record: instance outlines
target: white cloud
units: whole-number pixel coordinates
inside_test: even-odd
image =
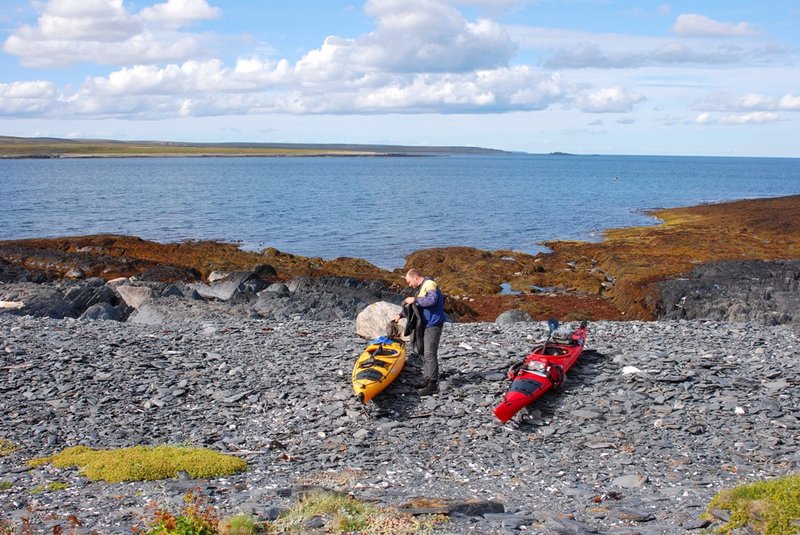
[[[4,48],[6,52],[20,56],[22,64],[29,67],[52,67],[59,68],[78,62],[89,62],[109,65],[148,64],[179,60],[192,56],[198,51],[200,44],[196,38],[190,35],[177,35],[172,39],[148,33],[142,33],[122,42],[110,44],[93,41],[61,41],[55,40],[27,41],[14,34],[6,40]]]
[[[633,110],[634,105],[645,100],[644,96],[636,92],[626,90],[619,86],[614,86],[592,91],[579,96],[576,101],[583,112],[594,113],[629,112]]]
[[[90,63],[124,65],[182,60],[198,54],[200,50],[200,39],[195,35],[164,30],[158,26],[174,27],[214,15],[218,10],[209,6],[205,0],[173,0],[144,9],[140,14],[130,13],[120,0],[50,0],[43,7],[36,26],[25,25],[12,32],[3,45],[4,52],[20,57],[23,65],[31,67],[63,67],[76,63]]]
[[[367,14],[376,18],[377,30],[357,40],[340,40],[325,44],[348,48],[340,53],[364,68],[409,72],[461,72],[477,69],[495,68],[507,65],[516,48],[505,28],[485,18],[471,23],[456,9],[436,0],[369,0],[364,8]]]
[[[750,24],[746,22],[733,23],[717,21],[703,15],[695,14],[680,14],[671,30],[678,36],[707,37],[750,37],[757,34],[755,28]]]
[[[800,98],[788,93],[781,97],[753,93],[749,93],[741,97],[734,97],[725,93],[715,93],[694,104],[695,109],[702,109],[716,111],[741,112],[756,111],[772,112],[785,111],[800,111]]]
[[[79,90],[63,100],[59,113],[97,117],[130,114],[136,117],[211,115],[222,113],[411,113],[476,111],[480,112],[541,109],[564,98],[568,91],[557,74],[544,74],[525,66],[507,67],[515,47],[504,27],[487,20],[469,21],[449,4],[434,0],[370,0],[364,9],[376,19],[376,30],[355,39],[328,36],[319,48],[307,52],[294,66],[285,60],[275,61],[254,57],[238,59],[232,67],[216,59],[198,59],[158,66],[145,61],[85,80]],[[173,0],[141,11],[141,20],[167,22],[176,20],[170,9],[179,5]],[[95,53],[95,59],[132,50],[127,41]],[[201,9],[190,12],[193,18],[214,14]],[[158,53],[135,50],[142,58],[153,57]],[[175,32],[174,36],[192,36]]]
[[[800,111],[800,96],[770,96],[766,85],[741,86],[742,69],[672,68],[681,64],[742,66],[756,57],[756,44],[745,40],[648,37],[535,28],[509,28],[485,19],[469,20],[453,6],[468,4],[491,10],[492,0],[369,0],[364,9],[375,21],[374,31],[353,37],[330,36],[295,62],[251,56],[229,62],[200,55],[201,37],[174,28],[220,14],[204,0],[167,0],[135,12],[120,0],[51,0],[42,7],[38,25],[21,27],[5,42],[29,65],[53,66],[78,61],[121,65],[111,72],[86,78],[79,88],[31,85],[26,87],[1,86],[0,113],[38,114],[49,117],[151,119],[232,115],[283,114],[287,115],[488,114],[558,108],[594,114],[632,112],[641,101],[653,100],[653,110],[669,110],[659,98],[669,91],[682,92],[673,124],[686,121],[685,104],[697,96],[692,91],[743,87],[744,96],[714,95],[694,105],[698,123],[735,124],[771,121],[779,111]],[[512,63],[518,47],[537,51],[546,70]],[[568,72],[594,68],[637,69],[634,74],[603,70]],[[634,124],[634,117],[606,119],[617,124]],[[503,8],[515,8],[517,2],[501,1]],[[712,117],[712,112],[729,113],[724,118]],[[648,121],[636,116],[637,127]],[[99,21],[109,21],[104,31]]]
[[[448,3],[454,5],[473,5],[492,10],[501,9],[506,10],[519,8],[524,2],[524,0],[444,0]]]
[[[140,12],[140,17],[144,20],[158,23],[173,27],[178,27],[186,25],[199,20],[204,20],[217,18],[222,12],[219,8],[210,6],[206,0],[167,0],[167,2],[155,5],[151,7],[145,8]]]
[[[796,96],[787,94],[781,98],[779,106],[781,110],[800,111],[800,96]]]
[[[700,64],[719,65],[741,65],[752,63],[768,64],[779,59],[783,61],[793,53],[793,49],[773,43],[766,43],[759,40],[744,40],[721,36],[715,39],[705,38],[644,36],[535,27],[510,26],[507,30],[521,51],[531,51],[541,56],[542,65],[549,69],[576,69],[599,68],[605,69],[638,68],[665,65]]]
[[[54,84],[48,81],[27,81],[23,82],[0,83],[0,115],[40,113],[50,109],[58,94]]]
[[[49,0],[38,20],[38,26],[34,28],[29,27],[29,36],[62,41],[67,40],[107,42],[114,42],[127,39],[137,34],[141,29],[141,23],[124,8],[122,0]]]
[[[723,117],[718,121],[722,124],[730,125],[747,124],[756,124],[774,122],[782,119],[778,113],[770,112],[753,112],[751,113],[736,115],[730,115]]]
[[[95,116],[118,113],[120,108],[126,112],[149,117],[156,110],[169,114],[213,115],[221,113],[360,113],[419,113],[496,112],[543,109],[565,98],[569,90],[557,74],[543,74],[524,66],[466,73],[369,74],[354,80],[342,80],[338,83],[313,77],[303,78],[309,72],[299,67],[293,68],[285,61],[275,62],[250,59],[238,61],[232,69],[217,60],[168,65],[164,67],[140,66],[120,69],[105,77],[91,77],[69,101],[70,111]]]
[[[778,112],[767,112],[760,111],[740,114],[731,114],[717,118],[712,116],[709,112],[703,112],[696,117],[695,122],[699,124],[712,125],[712,124],[729,125],[736,125],[759,124],[776,122],[783,119]]]

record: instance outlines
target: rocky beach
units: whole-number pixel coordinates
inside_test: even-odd
[[[79,533],[126,533],[142,521],[148,502],[178,505],[186,491],[198,486],[219,510],[270,519],[290,505],[304,484],[346,491],[362,499],[403,507],[417,497],[447,502],[454,511],[441,533],[683,533],[710,525],[700,518],[712,496],[722,488],[798,471],[800,416],[796,402],[800,393],[798,331],[792,327],[703,321],[591,322],[587,348],[562,389],[549,394],[515,421],[501,425],[490,412],[508,385],[504,372],[546,332],[541,322],[447,324],[441,350],[443,382],[440,394],[422,399],[415,392],[420,371],[414,359],[398,379],[375,403],[363,408],[353,397],[349,379],[353,361],[364,345],[350,320],[311,321],[306,319],[270,321],[213,315],[201,320],[152,325],[102,321],[59,320],[0,314],[3,438],[20,446],[13,454],[1,457],[3,519],[14,523],[28,517],[39,533],[55,532],[55,525]],[[245,473],[213,480],[176,479],[116,484],[91,482],[73,470],[26,466],[26,461],[78,444],[101,449],[147,444],[191,444],[241,456],[249,464]],[[65,490],[34,494],[30,490],[56,481],[69,484]]]
[[[793,211],[800,197],[782,199],[671,211],[665,228],[615,230],[602,244],[555,243],[551,254],[534,256],[460,248],[414,252],[407,264],[440,276],[452,321],[446,325],[440,353],[442,380],[439,395],[419,397],[420,363],[413,357],[394,384],[366,407],[356,401],[350,383],[351,366],[368,341],[356,333],[357,316],[371,303],[402,301],[402,270],[387,272],[355,258],[326,261],[278,252],[246,253],[229,244],[156,244],[129,237],[105,236],[0,242],[0,440],[11,445],[0,458],[0,520],[15,533],[126,533],[143,524],[152,503],[177,508],[188,490],[197,489],[223,514],[244,513],[260,520],[273,519],[311,489],[326,488],[415,514],[447,513],[449,521],[436,527],[438,533],[555,533],[662,534],[699,532],[725,523],[725,509],[701,519],[712,497],[724,488],[799,472],[800,438],[799,243]],[[73,469],[28,465],[28,461],[77,445],[106,449],[143,445],[196,445],[245,459],[246,472],[214,479],[177,478],[133,483],[94,483]],[[505,372],[546,335],[545,319],[552,314],[567,324],[590,320],[586,350],[560,390],[551,392],[508,424],[500,424],[491,412],[509,385]],[[538,289],[500,294],[496,288],[503,280]],[[310,522],[305,532],[320,532],[321,523]],[[766,202],[773,219],[762,219]]]

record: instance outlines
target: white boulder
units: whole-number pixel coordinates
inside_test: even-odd
[[[366,339],[370,340],[389,335],[390,323],[402,310],[401,306],[384,301],[380,301],[371,304],[364,308],[356,317],[356,334]],[[401,319],[396,326],[399,333],[403,332],[406,323],[406,319]]]

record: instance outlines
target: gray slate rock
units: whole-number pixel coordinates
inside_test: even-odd
[[[164,286],[153,286],[156,296],[149,301],[166,319],[154,325],[99,321],[79,321],[0,314],[0,414],[4,438],[20,446],[20,451],[0,458],[0,473],[14,479],[14,487],[2,491],[7,510],[29,513],[35,525],[68,530],[67,515],[76,515],[86,533],[128,532],[152,499],[181,506],[186,489],[198,485],[224,516],[248,510],[267,517],[269,508],[291,508],[304,485],[343,492],[387,506],[399,506],[426,495],[448,505],[477,499],[506,512],[443,509],[453,518],[438,533],[510,533],[523,527],[530,533],[681,533],[691,528],[716,492],[743,483],[800,471],[800,415],[795,402],[800,396],[800,334],[793,327],[740,323],[688,321],[590,323],[586,349],[560,390],[550,391],[508,424],[499,424],[491,412],[509,386],[505,370],[547,332],[545,322],[446,324],[439,353],[442,390],[424,399],[417,394],[422,369],[413,360],[384,392],[363,407],[354,397],[350,383],[353,362],[364,346],[350,319],[319,321],[252,317],[252,304],[158,296]],[[109,485],[90,481],[75,470],[26,466],[26,461],[78,444],[102,448],[174,443],[203,446],[246,459],[248,472],[211,480],[182,479]],[[68,491],[32,494],[29,489],[57,481],[70,483]],[[332,284],[309,292],[335,294]],[[625,366],[637,367],[642,373],[622,375]],[[299,284],[289,298],[303,296]]]
[[[745,322],[751,321],[767,325],[800,324],[800,260],[778,260],[774,261],[731,261],[700,265],[687,275],[661,283],[662,302],[660,316],[666,319],[698,319],[722,321]]]
[[[496,318],[495,323],[503,325],[520,322],[531,322],[533,321],[530,315],[523,311],[515,309],[511,309],[513,310],[508,310],[502,313]]]

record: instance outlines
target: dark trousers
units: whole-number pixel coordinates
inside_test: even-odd
[[[442,332],[443,325],[428,326],[422,331],[423,335],[422,344],[417,343],[416,347],[422,347],[423,351],[421,355],[423,363],[423,379],[426,381],[438,381],[439,374],[438,357],[438,349]]]

